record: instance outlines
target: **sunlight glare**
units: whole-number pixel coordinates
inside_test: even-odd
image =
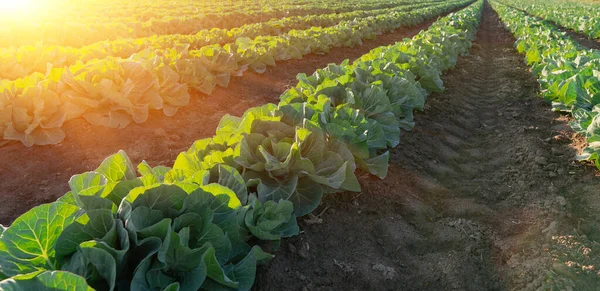
[[[0,9],[1,13],[5,14],[20,13],[24,12],[29,9],[32,8],[33,1],[29,0],[0,0]]]
[[[26,19],[30,19],[40,12],[45,4],[43,0],[0,0],[0,20],[21,21]]]

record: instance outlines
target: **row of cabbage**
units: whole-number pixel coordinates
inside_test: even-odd
[[[254,12],[293,9],[299,6],[315,8],[333,8],[343,11],[352,7],[356,9],[373,9],[390,8],[402,4],[409,4],[413,1],[405,0],[385,1],[381,0],[361,1],[349,1],[334,3],[324,3],[319,1],[309,0],[300,2],[291,0],[245,1],[228,2],[220,1],[201,2],[190,0],[178,1],[176,5],[168,1],[128,1],[118,0],[116,1],[104,2],[99,5],[94,5],[91,10],[89,5],[79,5],[75,3],[56,7],[43,16],[43,22],[61,22],[67,19],[71,22],[87,23],[108,22],[146,22],[154,19],[159,20],[173,18],[187,18],[203,14],[211,14],[236,11]]]
[[[57,45],[79,47],[105,40],[112,40],[120,38],[137,38],[168,34],[191,34],[203,29],[220,28],[233,28],[249,23],[265,22],[273,18],[328,13],[346,12],[358,9],[367,10],[387,8],[395,6],[394,2],[390,3],[381,2],[369,3],[361,3],[355,0],[351,5],[340,3],[327,5],[317,2],[299,6],[295,5],[286,5],[282,7],[275,6],[271,9],[259,10],[241,10],[199,14],[180,18],[177,14],[171,17],[144,21],[123,22],[118,20],[113,22],[108,17],[96,22],[74,21],[58,21],[38,23],[34,21],[23,21],[19,19],[12,21],[0,21],[2,28],[0,32],[0,47],[6,47],[26,45],[32,45],[38,43],[45,45]]]
[[[299,233],[296,217],[315,210],[324,194],[347,190],[359,192],[360,186],[353,172],[357,166],[383,177],[387,164],[372,159],[387,160],[386,148],[397,145],[401,127],[412,123],[412,109],[422,109],[427,92],[443,90],[440,73],[454,66],[459,55],[467,53],[478,26],[483,2],[479,2],[437,21],[430,29],[400,43],[376,49],[351,64],[331,65],[308,76],[301,75],[299,84],[292,93],[284,94],[279,105],[272,104],[249,109],[242,117],[224,116],[214,137],[198,141],[186,152],[180,154],[173,167],[151,167],[143,161],[136,170],[123,151],[108,158],[95,171],[73,176],[69,183],[71,190],[56,202],[36,207],[19,217],[7,228],[0,227],[0,276],[5,278],[0,284],[1,290],[160,290],[249,290],[253,284],[257,265],[268,261],[272,256],[262,249],[275,250],[282,239]]]
[[[517,38],[516,47],[519,52],[526,54],[526,62],[532,66],[533,73],[537,75],[544,98],[551,101],[554,111],[570,112],[576,120],[570,124],[573,129],[587,138],[588,146],[579,158],[584,159],[595,160],[597,166],[600,170],[600,50],[586,49],[548,22],[529,15],[521,11],[496,2],[492,2],[494,7],[507,27]]]
[[[266,3],[262,4],[258,1],[248,2],[232,2],[226,3],[215,1],[208,2],[190,1],[178,1],[177,5],[164,1],[154,1],[150,2],[142,1],[110,1],[99,3],[90,7],[87,3],[84,4],[75,2],[67,3],[61,3],[57,0],[56,6],[48,7],[49,9],[40,14],[35,11],[39,19],[35,20],[39,23],[60,22],[66,19],[70,22],[90,23],[107,22],[124,22],[149,21],[153,19],[163,19],[175,17],[184,17],[195,16],[201,14],[207,14],[237,11],[250,11],[273,10],[274,3]],[[279,8],[289,8],[292,3],[289,1],[281,1]],[[299,5],[312,5],[310,0]],[[3,22],[7,22],[11,19],[2,19]]]
[[[0,79],[12,80],[25,77],[35,72],[44,73],[48,70],[48,66],[59,68],[74,65],[79,62],[85,63],[95,59],[102,59],[108,57],[114,57],[127,58],[134,54],[144,50],[168,49],[176,46],[189,46],[190,50],[198,49],[206,45],[230,43],[241,37],[254,38],[260,36],[277,35],[294,30],[302,30],[314,27],[326,27],[335,25],[342,21],[348,21],[358,18],[362,18],[384,14],[394,11],[400,12],[430,6],[430,1],[408,5],[404,5],[390,9],[360,10],[330,14],[307,15],[286,17],[257,23],[248,23],[241,26],[229,29],[212,28],[200,30],[193,34],[170,34],[134,39],[122,39],[98,42],[93,44],[78,48],[66,46],[53,46],[43,45],[0,48]]]
[[[392,8],[398,5],[402,5],[415,3],[415,1],[407,0],[400,0],[390,1],[380,0],[360,1],[328,2],[320,2],[312,0],[302,1],[287,0],[281,1],[271,0],[267,1],[225,2],[220,3],[216,2],[212,3],[214,11],[221,10],[221,11],[248,10],[256,10],[289,9],[295,6],[301,6],[310,5],[314,6],[318,5],[322,8],[331,8],[332,4],[336,6],[339,12],[349,8],[369,10],[375,9]],[[190,16],[198,13],[198,7],[205,9],[206,2],[202,3],[195,1],[189,1],[187,7],[178,2],[179,5],[175,8],[164,4],[160,5],[155,3],[155,7],[149,8],[145,2],[143,5],[142,11],[136,10],[133,17],[139,20],[149,20],[152,18],[161,18],[167,15]],[[124,15],[122,11],[112,11],[115,13],[127,17],[132,15]]]
[[[581,33],[592,39],[600,39],[600,5],[590,3],[570,1],[548,0],[529,0],[525,1],[511,0],[503,0],[502,3],[521,9],[528,13],[545,19],[553,22],[561,26]]]
[[[183,1],[178,1],[176,6],[173,2],[163,1],[119,1],[109,1],[101,3],[92,7],[89,5],[78,5],[78,3],[70,3],[46,12],[39,21],[42,22],[57,22],[64,21],[65,17],[71,22],[88,23],[107,22],[146,22],[154,19],[183,18],[205,14],[210,14],[237,11],[255,12],[272,10],[277,9],[288,9],[294,6],[306,6],[319,7],[320,3],[311,0],[298,3],[292,3],[292,1],[278,1],[279,6],[275,1],[242,1],[230,2],[216,1],[204,2],[187,0]],[[374,1],[369,1],[369,5],[375,4]],[[349,5],[354,2],[343,3]],[[339,9],[343,5],[338,5]]]
[[[190,98],[189,90],[210,94],[216,86],[227,87],[231,76],[240,75],[249,67],[259,72],[265,72],[267,65],[275,65],[275,61],[299,59],[305,54],[317,52],[326,52],[332,47],[360,45],[364,38],[374,38],[377,34],[403,26],[414,25],[444,12],[466,4],[472,0],[459,0],[408,12],[394,12],[340,23],[330,27],[293,31],[277,36],[260,36],[254,39],[239,38],[233,43],[222,46],[216,45],[206,46],[198,50],[189,50],[184,46],[158,51],[146,51],[133,55],[130,59],[107,58],[74,65],[67,68],[51,68],[46,75],[37,73],[29,77],[12,81],[0,81],[0,130],[5,140],[18,140],[27,146],[59,143],[64,139],[65,133],[61,128],[65,121],[80,117],[84,118],[93,125],[115,128],[122,128],[132,122],[143,123],[148,119],[151,110],[161,110],[168,116],[174,115],[180,107],[188,105]]]

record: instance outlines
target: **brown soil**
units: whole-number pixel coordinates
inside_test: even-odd
[[[446,92],[430,96],[424,113],[417,115],[417,128],[403,136],[402,144],[391,152],[389,176],[382,181],[361,173],[362,193],[342,193],[327,197],[315,217],[301,218],[302,235],[284,241],[275,259],[259,271],[254,290],[535,290],[544,284],[556,284],[562,290],[576,278],[577,284],[572,290],[596,290],[599,281],[592,271],[581,275],[581,266],[595,265],[597,270],[600,211],[600,180],[591,166],[574,161],[574,156],[584,145],[583,140],[568,128],[568,118],[551,112],[550,107],[537,97],[538,85],[520,56],[513,48],[514,38],[503,29],[496,14],[487,5],[482,24],[469,56],[460,58],[458,66],[444,76]],[[233,81],[227,89],[218,89],[209,97],[196,96],[190,105],[171,118],[155,113],[147,123],[116,130],[91,126],[83,121],[72,121],[67,126],[68,137],[61,145],[27,148],[19,144],[10,144],[0,148],[0,200],[0,223],[8,224],[17,216],[33,206],[56,199],[58,195],[67,191],[67,182],[71,175],[96,168],[106,156],[124,148],[135,163],[144,158],[153,165],[168,165],[195,140],[211,135],[224,113],[239,115],[248,107],[268,102],[275,102],[283,91],[296,83],[295,75],[302,72],[309,74],[328,63],[357,58],[372,48],[409,37],[428,26],[429,22],[417,27],[383,35],[358,47],[333,49],[329,55],[310,55],[299,61],[282,62],[263,75],[249,74]]]
[[[276,103],[283,92],[297,83],[296,77],[298,73],[312,74],[316,69],[324,67],[330,63],[338,63],[346,59],[354,60],[374,48],[399,41],[406,37],[411,37],[429,26],[435,20],[429,20],[415,27],[400,29],[395,32],[379,35],[376,39],[364,41],[363,45],[353,48],[333,48],[328,55],[307,55],[302,60],[281,62],[263,74],[245,73],[243,77],[233,79],[227,88],[218,88],[209,96],[194,96],[188,107],[183,107],[174,117],[168,117],[157,111],[152,113],[148,121],[142,124],[133,124],[123,129],[112,129],[93,126],[81,119],[68,122],[64,127],[67,137],[61,144],[50,146],[39,146],[28,148],[19,143],[12,143],[0,148],[0,198],[3,202],[0,206],[0,223],[6,225],[19,215],[39,204],[53,201],[68,190],[67,182],[72,175],[95,169],[105,158],[121,149],[126,151],[134,163],[141,162],[143,158],[152,165],[171,165],[179,153],[186,150],[195,140],[212,136],[220,119],[224,114],[241,115],[247,108],[270,102]]]
[[[424,113],[417,115],[417,125],[413,132],[404,135],[401,145],[392,151],[389,175],[383,181],[363,174],[361,178],[363,193],[357,194],[346,193],[327,197],[317,213],[319,219],[301,219],[302,235],[283,242],[282,249],[271,263],[260,269],[255,290],[537,290],[541,287],[557,286],[556,290],[598,290],[598,249],[597,217],[600,212],[600,184],[593,167],[573,161],[582,140],[570,130],[565,117],[550,111],[550,106],[537,97],[538,84],[519,54],[513,49],[514,37],[502,27],[496,14],[486,5],[482,24],[469,56],[460,58],[457,67],[443,76],[446,92],[430,96]],[[582,274],[582,266],[595,266],[590,273]]]

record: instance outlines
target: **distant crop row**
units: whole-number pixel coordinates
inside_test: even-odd
[[[50,66],[57,69],[77,64],[79,62],[85,63],[92,60],[110,57],[128,58],[132,55],[144,50],[164,50],[179,46],[186,46],[190,50],[195,50],[207,45],[231,43],[242,37],[254,38],[260,36],[278,35],[293,30],[302,30],[314,27],[326,27],[335,25],[342,21],[346,21],[395,12],[399,12],[431,6],[429,3],[417,3],[410,5],[405,5],[389,9],[361,10],[340,13],[296,16],[274,19],[264,22],[244,24],[238,27],[227,29],[214,28],[201,30],[193,34],[170,34],[134,39],[122,39],[98,42],[93,44],[78,48],[66,46],[53,46],[43,45],[0,48],[0,79],[9,80],[26,77],[36,72],[45,74]]]
[[[408,12],[395,12],[348,21],[343,21],[334,26],[323,28],[312,28],[300,31],[293,31],[277,36],[260,36],[254,39],[238,38],[235,42],[222,47],[218,45],[207,46],[197,50],[189,50],[184,46],[154,51],[146,51],[133,55],[130,59],[108,58],[77,64],[65,69],[52,68],[46,75],[36,74],[23,79],[0,82],[0,130],[5,140],[17,140],[28,146],[59,143],[66,136],[61,128],[64,122],[81,116],[92,124],[115,128],[123,127],[132,122],[141,123],[146,121],[150,110],[161,110],[168,116],[174,115],[180,107],[188,105],[190,97],[189,89],[209,95],[217,85],[226,87],[232,75],[239,75],[246,68],[250,67],[259,72],[265,71],[267,65],[273,65],[280,60],[297,59],[310,52],[325,52],[335,46],[353,46],[361,43],[364,38],[374,38],[377,34],[404,26],[413,25],[444,12],[467,4],[470,0],[459,0]]]
[[[318,14],[347,12],[355,10],[370,10],[386,8],[397,6],[394,2],[390,3],[361,3],[353,2],[353,5],[344,4],[318,5],[313,3],[299,6],[295,5],[284,6],[283,8],[259,10],[238,10],[198,14],[186,17],[178,17],[177,10],[173,11],[174,15],[170,16],[166,15],[159,19],[153,19],[146,21],[134,21],[128,22],[117,20],[113,21],[108,18],[101,18],[94,22],[86,23],[84,18],[77,21],[51,21],[39,23],[26,21],[18,21],[6,23],[0,22],[3,26],[0,30],[0,47],[5,47],[37,44],[79,47],[91,44],[99,41],[123,38],[134,38],[149,37],[154,35],[177,34],[193,34],[203,29],[222,28],[232,28],[251,23],[265,22],[273,18]],[[84,11],[82,15],[86,15]]]
[[[529,0],[525,1],[511,0],[504,0],[501,2],[523,10],[530,14],[553,22],[561,26],[583,34],[592,39],[600,39],[600,5],[571,1],[547,0]]]
[[[303,6],[308,14],[312,10],[321,9],[323,13],[332,13],[348,11],[348,9],[367,10],[390,8],[400,5],[407,5],[413,2],[409,0],[381,1],[351,1],[337,2],[299,1],[288,0],[248,1],[244,3],[241,1],[218,3],[220,2],[194,1],[189,0],[185,1],[178,1],[176,5],[172,2],[151,1],[153,2],[139,1],[125,2],[119,1],[109,5],[99,12],[84,12],[85,16],[81,15],[74,21],[81,22],[97,21],[103,17],[109,17],[111,22],[149,21],[153,19],[178,18],[187,18],[201,14],[216,14],[225,12],[242,11],[250,12],[283,11],[293,10]],[[60,21],[60,14],[58,14],[54,20]],[[439,2],[443,0],[430,0],[433,2]],[[73,12],[69,14],[75,16]]]
[[[421,109],[428,92],[443,90],[440,73],[455,66],[459,55],[468,53],[479,23],[483,2],[479,1],[469,7],[439,20],[426,31],[396,44],[375,49],[351,64],[331,65],[308,76],[301,75],[298,86],[284,94],[279,105],[269,104],[249,109],[242,117],[224,116],[214,137],[198,141],[187,152],[180,154],[173,167],[151,167],[143,161],[137,168],[138,175],[124,152],[109,157],[94,171],[74,176],[69,183],[71,190],[56,202],[36,207],[21,216],[8,228],[0,227],[0,279],[0,290],[206,290],[250,290],[253,284],[257,265],[268,261],[273,256],[263,251],[278,248],[281,238],[299,234],[296,216],[307,214],[316,208],[323,195],[345,190],[360,191],[360,186],[353,171],[358,167],[384,178],[387,171],[387,148],[397,145],[401,127],[411,128],[413,110]]]
[[[96,2],[92,5],[88,5],[89,0],[75,1],[65,0],[68,4],[60,5],[60,0],[55,0],[57,5],[49,6],[39,19],[33,19],[36,24],[67,21],[71,23],[116,22],[145,22],[153,19],[182,18],[204,14],[217,14],[236,11],[257,12],[281,11],[292,10],[303,7],[308,10],[313,9],[323,9],[323,13],[329,13],[346,11],[350,8],[366,10],[392,7],[404,4],[410,4],[410,0],[385,1],[381,0],[332,2],[326,1],[316,1],[308,0],[304,1],[282,0],[238,1],[204,1],[184,0],[175,2],[166,0],[150,1],[108,1]]]

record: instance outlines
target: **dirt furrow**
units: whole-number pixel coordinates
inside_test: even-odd
[[[383,181],[365,175],[361,177],[363,193],[328,196],[320,211],[318,219],[303,220],[303,234],[286,242],[273,262],[261,269],[256,290],[536,290],[563,261],[555,253],[566,245],[559,240],[569,234],[577,241],[585,240],[584,231],[577,229],[577,220],[593,221],[576,208],[586,209],[578,199],[584,197],[588,202],[598,198],[600,185],[591,167],[573,161],[578,143],[575,135],[569,129],[566,118],[550,111],[550,106],[537,97],[538,83],[513,47],[514,39],[503,27],[490,6],[486,5],[481,27],[469,56],[460,58],[457,67],[444,75],[445,93],[430,96],[423,114],[417,114],[417,125],[413,131],[403,136],[401,145],[392,151],[389,176]]]

